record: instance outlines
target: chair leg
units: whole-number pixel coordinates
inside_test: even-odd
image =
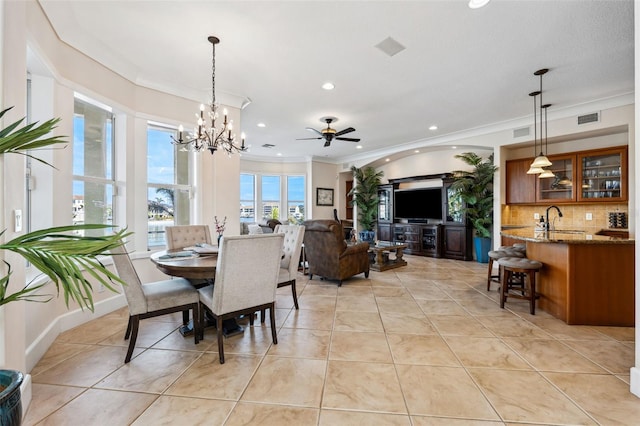
[[[262,309],[261,312],[261,324],[264,324],[265,323],[266,313],[265,309]]]
[[[254,324],[255,315],[256,315],[255,313],[251,313],[249,316],[249,322],[250,326],[253,326]]]
[[[125,363],[129,363],[131,359],[137,338],[138,331],[139,325],[139,315],[130,316],[131,333],[128,350],[125,359]]]
[[[487,287],[487,291],[490,291],[490,289],[492,278],[492,274],[493,260],[490,256],[488,262],[488,268]]]
[[[184,310],[186,311],[182,311],[183,321],[183,325],[188,325],[189,323],[189,310]]]
[[[200,330],[199,309],[199,303],[194,303],[191,307],[193,322],[194,344],[198,344],[200,340],[201,331]],[[187,310],[187,314],[188,316],[188,312]],[[183,313],[184,315],[184,310]]]
[[[129,338],[131,334],[131,330],[132,324],[131,316],[129,316],[127,328],[125,333],[124,340],[130,339]]]
[[[199,321],[200,327],[199,326],[200,336],[200,340],[204,340],[204,335],[205,315],[205,311],[206,309],[204,305],[200,304],[199,303],[198,314]]]
[[[511,273],[507,270],[503,268],[502,275],[500,283],[500,295],[499,293],[500,301],[500,306],[503,310],[506,299],[506,294],[508,290],[508,281],[510,277]]]
[[[269,308],[269,309],[272,338],[273,344],[277,344],[278,343],[277,338],[277,333],[275,321],[275,314],[274,309],[275,305],[273,302]]]
[[[529,303],[530,301],[530,313],[531,315],[535,315],[535,311],[536,289],[536,276],[535,278],[536,272],[532,271],[527,274],[529,278],[530,288]]]
[[[299,308],[297,295],[296,284],[296,280],[293,280],[291,284],[293,300],[294,300],[294,305],[296,310],[300,309]]]
[[[224,364],[225,360],[224,358],[223,339],[223,333],[222,320],[221,316],[216,318],[217,326],[217,335],[218,347],[220,364]]]

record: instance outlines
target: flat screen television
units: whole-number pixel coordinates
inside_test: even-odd
[[[412,221],[442,220],[443,201],[442,200],[442,188],[439,187],[435,188],[425,188],[401,190],[394,191],[394,217],[398,219],[404,219]]]

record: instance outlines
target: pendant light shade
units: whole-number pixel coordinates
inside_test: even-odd
[[[540,153],[537,157],[536,157],[531,165],[533,167],[537,167],[541,168],[551,166],[552,164],[546,156],[541,152]]]
[[[531,165],[529,170],[525,173],[530,174],[539,174],[544,172],[544,170],[540,167],[535,167],[532,165]]]
[[[558,183],[560,185],[567,186],[571,186],[572,184],[572,182],[566,174],[564,175],[563,175]]]
[[[543,172],[537,177],[542,178],[555,178],[555,174],[552,171],[548,170],[543,170]]]

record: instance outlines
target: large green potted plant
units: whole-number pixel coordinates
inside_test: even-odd
[[[450,188],[458,192],[463,201],[462,212],[475,230],[474,243],[477,262],[488,263],[488,252],[491,246],[491,230],[493,222],[493,181],[495,173],[498,169],[494,164],[493,153],[486,160],[471,151],[454,156],[474,168],[470,170],[459,170],[453,172],[454,180]]]
[[[377,221],[377,211],[379,199],[378,196],[378,187],[381,183],[381,179],[383,175],[383,171],[377,171],[372,167],[359,168],[352,166],[351,170],[355,180],[354,185],[348,195],[353,195],[352,205],[357,205],[359,234],[361,240],[370,242],[374,240],[375,233],[373,229]]]
[[[94,310],[92,291],[92,284],[83,274],[83,270],[97,282],[112,291],[117,292],[115,283],[125,284],[101,262],[98,256],[109,255],[111,249],[124,244],[124,238],[129,234],[124,229],[105,236],[83,236],[86,231],[113,227],[109,225],[95,224],[63,226],[39,230],[18,236],[10,241],[0,243],[0,251],[6,250],[19,254],[46,275],[55,286],[58,294],[62,291],[67,308],[71,298],[83,309]],[[39,125],[35,123],[21,126],[23,120],[17,121],[0,130],[0,155],[9,154],[22,154],[48,165],[51,165],[32,155],[29,151],[66,142],[60,136],[46,137],[56,126],[60,119],[51,119]],[[0,370],[0,425],[21,425],[22,413],[20,387],[23,377],[21,372],[13,370]],[[28,285],[17,291],[10,293],[8,288],[12,272],[10,263],[3,259],[6,275],[0,275],[0,310],[4,304],[17,301],[46,302],[52,299],[53,295],[42,294],[41,290],[47,283],[36,285]],[[1,119],[10,108],[0,111]],[[0,231],[0,242],[4,235],[4,231]]]

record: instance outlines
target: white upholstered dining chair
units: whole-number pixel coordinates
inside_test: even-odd
[[[218,348],[220,363],[224,364],[223,331],[222,322],[226,319],[236,317],[240,315],[252,315],[259,310],[269,310],[273,344],[277,344],[277,334],[275,324],[275,298],[283,244],[284,234],[270,234],[246,235],[223,237],[219,251],[214,284],[199,289],[200,297],[200,323],[203,323],[205,309],[216,320]]]
[[[129,310],[129,318],[125,338],[129,340],[129,345],[125,360],[125,364],[130,361],[136,342],[140,320],[167,314],[192,310],[195,343],[199,343],[200,331],[200,324],[198,320],[199,296],[198,292],[187,279],[177,278],[147,283],[142,283],[124,246],[119,246],[111,250],[112,258],[118,275],[127,285],[122,285]]]
[[[180,249],[202,243],[211,244],[211,235],[208,225],[177,225],[175,226],[169,226],[165,227],[166,237],[166,244],[168,250]]]
[[[274,233],[279,233],[284,235],[283,250],[283,256],[280,265],[277,288],[291,286],[292,293],[295,309],[299,309],[296,285],[296,279],[300,262],[300,258],[305,228],[303,225],[279,225],[274,228]],[[265,322],[265,312],[261,311],[261,322]]]

